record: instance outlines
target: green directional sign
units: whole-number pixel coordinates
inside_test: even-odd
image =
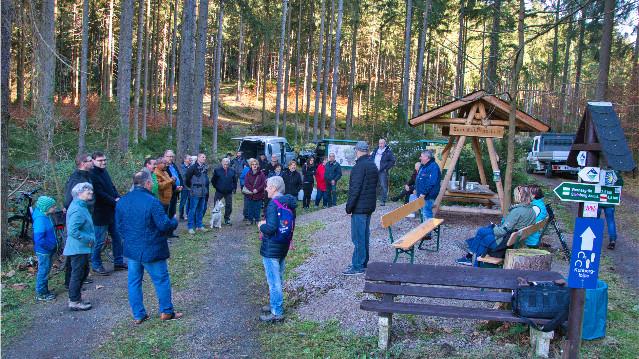
[[[592,202],[596,203],[618,205],[620,202],[621,190],[621,186],[604,186],[596,184],[569,182],[563,182],[554,189],[555,194],[563,201],[582,202]]]

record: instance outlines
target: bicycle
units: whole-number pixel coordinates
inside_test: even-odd
[[[22,221],[20,233],[19,238],[26,239],[28,231],[29,225],[33,222],[32,215],[33,210],[31,206],[33,202],[33,195],[38,192],[42,188],[39,187],[31,191],[22,191],[20,192],[22,199],[19,201],[26,204],[18,213],[13,215],[8,218],[8,223],[10,223],[18,221]]]

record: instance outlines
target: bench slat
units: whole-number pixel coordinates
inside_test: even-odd
[[[381,224],[382,228],[387,228],[392,225],[404,218],[409,214],[418,210],[424,207],[425,201],[423,197],[418,197],[417,199],[406,204],[386,214],[381,217]]]
[[[408,250],[417,242],[440,225],[445,220],[437,218],[432,218],[416,227],[407,233],[403,236],[397,241],[391,244],[393,247]]]
[[[507,243],[507,246],[510,247],[514,246],[518,241],[522,241],[526,239],[531,235],[543,229],[549,219],[547,218],[530,226],[528,226],[523,228],[511,234]]]
[[[373,312],[384,313],[412,314],[429,316],[455,318],[482,320],[492,320],[506,322],[514,322],[525,323],[525,321],[515,315],[509,310],[503,310],[480,308],[473,308],[411,303],[400,303],[396,302],[390,303],[385,303],[373,300],[363,300],[360,305],[360,309]],[[544,324],[550,320],[545,319],[532,319],[535,323]]]
[[[552,281],[564,278],[558,273],[547,271],[537,271],[493,269],[485,268],[442,266],[419,264],[370,262],[366,271],[366,281],[381,281],[451,286],[502,289],[515,289],[517,285],[517,277],[522,277],[528,280],[541,281]]]
[[[409,285],[398,285],[369,282],[365,284],[363,293],[374,293],[400,295],[436,298],[443,298],[463,300],[498,302],[511,302],[511,293],[507,292],[499,292],[487,290],[482,291],[458,288],[426,287]]]

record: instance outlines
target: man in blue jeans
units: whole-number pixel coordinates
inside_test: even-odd
[[[188,217],[188,226],[190,234],[194,234],[195,230],[207,232],[208,230],[204,228],[202,221],[203,216],[206,208],[209,191],[208,165],[206,163],[206,155],[203,153],[199,153],[196,162],[187,169],[185,181],[186,186],[190,188],[190,203]]]
[[[183,314],[174,311],[171,295],[171,286],[167,263],[167,260],[170,256],[167,235],[177,228],[178,223],[176,219],[168,217],[160,201],[151,194],[151,188],[153,184],[150,176],[144,172],[137,172],[134,177],[134,190],[123,196],[116,206],[116,224],[124,243],[124,254],[128,259],[128,294],[135,324],[140,324],[149,318],[143,303],[143,297],[142,282],[145,269],[154,285],[159,303],[160,320],[179,319]]]
[[[357,159],[354,167],[352,168],[349,183],[348,199],[346,205],[346,213],[351,215],[351,236],[354,247],[351,266],[346,269],[342,274],[347,276],[363,274],[367,266],[369,258],[370,222],[372,213],[376,210],[376,194],[379,178],[378,170],[374,162],[368,154],[369,151],[367,143],[363,141],[359,141],[355,146]]]
[[[326,185],[327,189],[324,195],[328,196],[328,206],[332,207],[336,205],[337,197],[337,184],[342,176],[341,165],[336,161],[336,157],[334,153],[329,153],[329,161],[325,165],[325,172],[324,177],[326,181]]]
[[[93,186],[95,201],[92,217],[95,228],[95,240],[91,255],[91,266],[94,273],[98,275],[110,275],[103,266],[101,255],[106,239],[107,232],[110,234],[112,242],[112,248],[114,260],[114,271],[122,270],[126,270],[127,266],[124,262],[122,251],[122,243],[114,222],[115,206],[120,197],[106,168],[107,157],[101,152],[94,152],[91,156],[93,160],[93,167],[90,176]]]
[[[598,209],[598,213],[597,217],[600,218],[602,213],[605,214],[608,233],[609,243],[607,249],[614,250],[616,246],[617,235],[615,219],[615,205],[605,204],[599,204]],[[608,170],[606,171],[602,171],[602,176],[604,176],[604,184],[607,186],[623,186],[624,182],[619,171]]]
[[[422,210],[422,214],[425,220],[433,218],[432,206],[439,193],[440,188],[441,174],[440,169],[434,159],[433,153],[429,150],[425,150],[421,154],[420,158],[421,166],[416,178],[415,189],[415,193],[410,198],[411,201],[419,197],[423,197],[425,201],[425,204]]]

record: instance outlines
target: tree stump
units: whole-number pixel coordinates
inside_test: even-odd
[[[509,269],[532,270],[539,271],[547,271],[551,270],[552,256],[550,252],[544,250],[528,248],[523,248],[521,249],[509,249],[506,251],[503,269]]]

